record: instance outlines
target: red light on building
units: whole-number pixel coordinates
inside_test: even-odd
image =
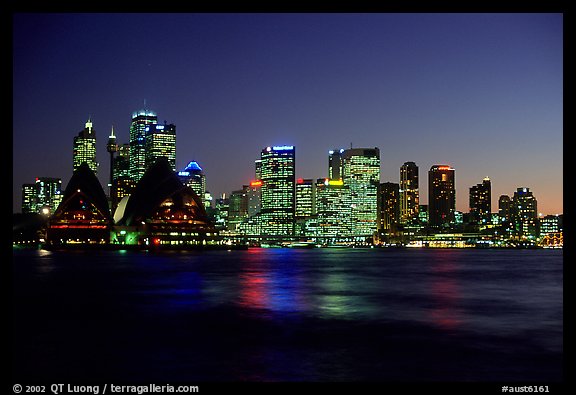
[[[297,180],[297,184],[302,184],[304,183],[304,179],[302,178],[298,178]]]
[[[260,180],[255,180],[257,181],[252,181],[250,182],[250,186],[255,187],[263,186],[262,185],[262,181]]]

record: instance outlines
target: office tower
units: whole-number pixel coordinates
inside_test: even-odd
[[[343,160],[342,155],[345,149],[335,149],[329,151],[329,167],[328,178],[331,180],[337,180],[342,179],[343,175],[342,167],[343,165]]]
[[[398,225],[400,222],[400,184],[390,182],[380,183],[379,196],[379,232],[391,234],[396,233]]]
[[[430,226],[442,229],[448,229],[455,223],[455,209],[456,205],[455,192],[455,171],[452,167],[445,165],[433,165],[429,171],[429,199],[428,203],[429,221]]]
[[[116,209],[120,201],[125,197],[130,195],[137,184],[132,180],[130,170],[130,144],[123,144],[118,146],[117,154],[113,159],[113,173],[111,199],[111,207],[112,213]]]
[[[325,244],[331,244],[349,236],[351,227],[350,220],[351,207],[350,204],[349,187],[344,184],[342,180],[331,180],[327,178],[323,179],[318,179],[316,183],[316,226],[312,235],[324,237]]]
[[[380,175],[380,157],[378,148],[355,148],[342,151],[342,177],[344,184],[349,187],[349,202],[351,209],[350,217],[351,231],[352,236],[361,238],[372,237],[377,228],[378,206],[378,191]]]
[[[487,176],[483,181],[483,182],[474,186],[470,187],[469,194],[469,203],[471,222],[478,224],[487,224],[491,222],[491,181]]]
[[[418,217],[419,199],[419,184],[418,179],[419,167],[413,162],[405,162],[400,169],[400,183],[399,187],[400,211],[400,223],[405,224],[417,221]]]
[[[74,137],[73,142],[73,171],[76,171],[81,164],[85,162],[96,175],[97,173],[98,164],[96,160],[96,137],[90,117],[85,124],[85,128],[79,132],[77,136]]]
[[[261,210],[261,192],[262,180],[255,180],[251,181],[248,190],[248,216],[249,218],[253,217],[258,214]]]
[[[238,226],[244,219],[248,218],[248,185],[244,185],[242,189],[238,190],[232,191],[229,198],[229,204],[227,226],[228,231],[238,231]]]
[[[190,188],[201,198],[205,197],[206,191],[206,179],[203,170],[200,166],[197,161],[190,161],[187,165],[183,170],[178,172],[178,176],[182,183]],[[205,203],[205,200],[202,202]]]
[[[143,109],[133,113],[130,129],[130,152],[129,156],[130,160],[130,175],[133,181],[137,183],[146,171],[146,128],[157,123],[157,114],[149,110]]]
[[[255,180],[261,180],[262,170],[262,161],[261,159],[257,159],[256,161],[255,159]]]
[[[511,200],[509,196],[507,195],[501,195],[498,200],[500,221],[503,222],[507,221],[510,222],[511,220]]]
[[[316,185],[312,179],[306,179],[298,178],[296,185],[296,207],[295,214],[296,218],[307,218],[315,215],[316,211],[315,197]]]
[[[540,236],[549,235],[547,234],[562,232],[563,230],[563,215],[560,215],[549,215],[539,218],[539,230]]]
[[[162,158],[166,158],[173,172],[176,170],[176,126],[173,124],[166,124],[166,121],[163,125],[155,124],[147,125],[145,128],[145,161],[146,169],[156,162],[157,159]],[[199,194],[200,197],[204,195]]]
[[[263,235],[291,236],[294,231],[295,201],[295,146],[274,146],[264,148],[261,152],[261,179],[262,183],[261,192],[261,211],[262,231]]]
[[[108,185],[109,189],[109,195],[110,201],[112,201],[113,193],[113,188],[112,188],[114,177],[114,155],[119,149],[114,132],[113,125],[111,129],[111,133],[109,136],[107,146],[107,151],[110,155],[109,176],[109,181]]]
[[[37,213],[46,215],[50,215],[55,212],[62,200],[61,182],[61,178],[41,177],[37,177],[34,184],[22,184],[22,213]]]
[[[525,187],[519,187],[512,198],[511,211],[512,220],[514,231],[514,235],[521,239],[533,239],[538,236],[537,217],[537,201],[530,189]]]
[[[427,225],[429,220],[428,209],[428,205],[424,205],[420,204],[419,206],[418,213],[418,220],[420,224]]]
[[[22,213],[37,213],[36,192],[36,184],[32,184],[28,183],[22,185]]]

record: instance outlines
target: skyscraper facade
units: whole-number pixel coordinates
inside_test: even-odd
[[[344,185],[349,186],[349,202],[351,210],[350,215],[351,235],[355,237],[371,237],[377,229],[378,205],[378,190],[380,179],[380,154],[378,148],[355,148],[342,151],[342,177]]]
[[[469,204],[471,220],[473,223],[480,224],[487,224],[491,222],[491,181],[487,176],[483,181],[483,182],[469,188]]]
[[[295,205],[295,146],[275,146],[264,148],[261,152],[261,179],[262,183],[261,192],[261,211],[262,231],[263,235],[282,236],[289,236],[294,234]]]
[[[130,175],[133,181],[137,183],[145,172],[147,167],[146,158],[146,140],[147,128],[157,124],[157,114],[152,111],[144,109],[132,113],[132,118],[129,137],[130,137]]]
[[[296,205],[295,214],[296,218],[307,218],[315,215],[316,211],[316,204],[315,199],[316,185],[312,179],[306,179],[298,178],[296,185]]]
[[[81,164],[85,162],[94,173],[97,174],[98,164],[96,157],[96,136],[91,119],[89,118],[85,124],[85,128],[79,132],[77,136],[74,137],[73,142],[73,171],[76,171]]]
[[[325,179],[318,179],[316,183],[316,218],[313,229],[310,229],[310,236],[321,236],[324,242],[329,244],[337,242],[350,236],[351,230],[350,217],[351,219],[351,210],[349,193],[350,189],[342,180],[331,180],[327,178]]]
[[[329,151],[329,167],[328,176],[330,180],[337,180],[342,179],[343,175],[343,159],[342,155],[345,149],[335,149]]]
[[[429,171],[429,193],[428,212],[429,226],[442,229],[449,229],[455,222],[456,201],[455,186],[455,169],[447,165],[433,165]]]
[[[400,169],[399,201],[400,203],[400,223],[405,224],[411,223],[418,220],[419,196],[419,187],[418,174],[419,170],[417,165],[413,162],[405,162]]]
[[[146,169],[150,167],[158,158],[166,158],[172,169],[172,171],[176,171],[176,126],[173,124],[168,124],[164,123],[163,125],[155,124],[147,125],[145,128],[145,157]],[[201,198],[204,195],[198,194]]]
[[[380,183],[379,196],[379,232],[391,234],[395,233],[400,222],[400,184],[390,182]]]
[[[514,230],[514,235],[520,239],[534,239],[538,236],[537,205],[537,201],[530,189],[525,187],[519,187],[515,192],[512,199],[511,210],[512,221]]]
[[[23,199],[22,204],[22,213],[38,213],[46,215],[50,215],[55,212],[62,200],[61,179],[59,178],[43,177],[37,177],[34,184],[22,184],[22,195]]]
[[[111,205],[111,209],[114,211],[120,201],[125,197],[131,194],[137,184],[132,180],[130,170],[130,144],[123,144],[118,146],[117,154],[113,159],[113,171]]]
[[[191,188],[199,197],[203,198],[206,193],[206,180],[205,175],[202,168],[196,161],[190,161],[187,165],[183,170],[178,172],[178,176],[183,184]]]

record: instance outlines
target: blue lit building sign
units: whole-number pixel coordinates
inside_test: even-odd
[[[186,177],[190,176],[190,172],[186,171],[180,171],[179,173],[178,171],[178,176],[182,176]]]
[[[283,145],[285,146],[273,146],[272,149],[276,151],[289,150],[293,150],[294,148],[294,146],[289,146]]]

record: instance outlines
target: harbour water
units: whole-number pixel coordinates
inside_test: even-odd
[[[561,250],[395,249],[250,249],[243,251],[212,251],[160,252],[132,251],[50,252],[42,250],[13,250],[13,301],[14,305],[13,378],[17,380],[149,382],[239,382],[498,382],[551,383],[563,381],[563,257]]]

